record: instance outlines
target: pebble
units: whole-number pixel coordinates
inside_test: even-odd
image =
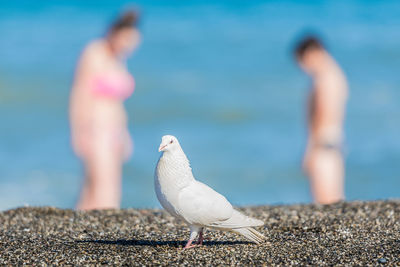
[[[379,258],[378,261],[380,263],[387,263],[387,260],[384,258]],[[399,256],[400,256],[400,255],[399,254]]]
[[[248,242],[243,237],[227,232],[207,230],[204,246],[187,250],[182,250],[189,235],[188,226],[160,210],[140,210],[132,209],[91,211],[85,212],[46,207],[26,207],[0,212],[0,265],[18,266],[23,265],[126,265],[139,266],[158,265],[165,266],[178,265],[191,266],[195,265],[206,266],[224,265],[257,266],[323,265],[366,266],[374,262],[391,266],[400,266],[400,201],[391,201],[355,202],[343,202],[331,205],[297,205],[263,206],[240,208],[243,213],[265,221],[265,225],[256,229],[266,236],[266,243],[256,245]],[[385,257],[376,257],[384,253]]]

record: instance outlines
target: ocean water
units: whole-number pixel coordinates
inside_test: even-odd
[[[291,54],[292,43],[303,30],[311,29],[321,34],[348,76],[350,91],[346,124],[346,195],[349,200],[400,198],[400,1],[334,1],[140,1],[135,3],[143,12],[141,27],[144,42],[127,64],[138,82],[135,93],[126,103],[131,131],[135,141],[135,154],[124,168],[122,207],[159,207],[153,189],[154,167],[160,155],[157,151],[162,135],[172,134],[178,137],[184,150],[191,161],[195,176],[225,195],[234,205],[248,205],[311,202],[308,183],[300,168],[306,135],[305,122],[305,104],[310,81],[294,64]],[[74,208],[82,181],[82,166],[69,147],[68,97],[75,64],[81,50],[87,42],[102,35],[108,24],[121,9],[133,4],[125,1],[0,1],[0,210],[26,205],[48,205],[66,208]]]

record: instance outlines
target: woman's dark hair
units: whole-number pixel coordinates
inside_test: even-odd
[[[309,49],[322,49],[325,47],[324,46],[320,40],[320,39],[315,36],[310,35],[305,37],[304,37],[298,42],[296,46],[295,45],[294,53],[297,59],[301,59],[304,55]]]
[[[126,28],[136,28],[139,18],[139,14],[137,11],[132,10],[128,11],[127,11],[122,14],[112,23],[110,28],[109,29],[109,34],[112,34]]]

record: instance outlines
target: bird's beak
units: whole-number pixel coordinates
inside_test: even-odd
[[[158,151],[160,152],[164,150],[163,149],[168,145],[163,145],[161,144]]]

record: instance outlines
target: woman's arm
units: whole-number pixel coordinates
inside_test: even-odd
[[[71,90],[69,112],[72,143],[75,152],[80,156],[85,140],[85,132],[89,126],[90,122],[90,114],[93,100],[91,94],[90,86],[94,75],[101,70],[101,63],[99,60],[101,57],[99,49],[97,44],[91,44],[86,48],[85,48],[78,62],[75,74],[73,85]]]

